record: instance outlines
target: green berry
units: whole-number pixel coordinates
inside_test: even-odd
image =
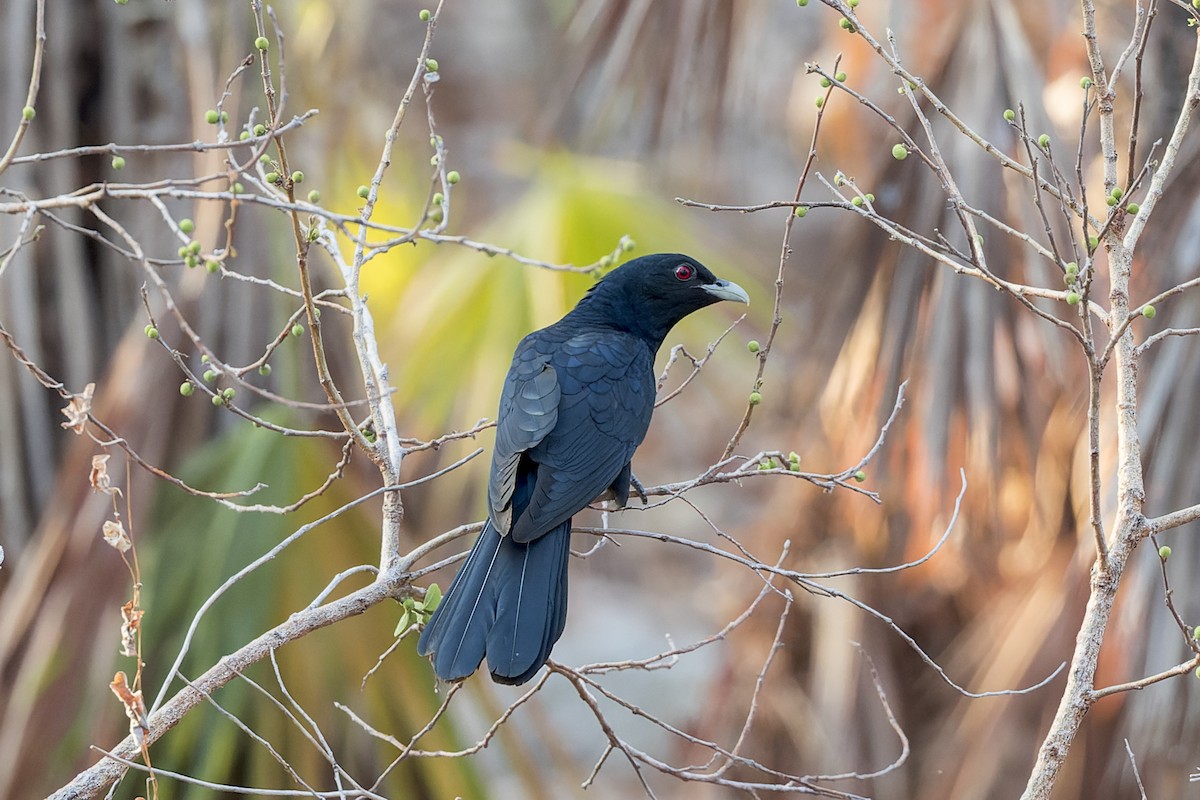
[[[797,206],[794,211],[794,217],[801,218],[805,217],[809,210],[807,206]]]
[[[223,390],[222,397],[226,400],[232,400],[236,393],[236,389],[230,387]]]
[[[189,218],[185,218],[179,221],[179,229],[185,234],[191,235],[195,228],[194,221]]]
[[[1050,138],[1048,134],[1042,133],[1038,138],[1037,142],[1039,147],[1044,150],[1048,150],[1050,146]]]
[[[433,205],[442,205],[445,199],[443,194],[441,192],[437,192],[432,196],[431,201]]]
[[[31,106],[25,106],[22,110],[22,118],[26,121],[31,121],[35,118],[36,114],[36,109]]]
[[[425,67],[428,72],[437,72],[439,69],[439,64],[437,60],[432,58],[427,58],[425,61]]]
[[[749,394],[748,400],[749,406],[756,406],[762,402],[762,397],[761,393],[757,391],[754,391]]]
[[[1197,626],[1193,632],[1193,638],[1199,640],[1200,640],[1200,626]],[[1200,0],[1195,0],[1195,2],[1200,2]]]
[[[1137,203],[1131,203],[1126,206],[1126,212],[1131,215],[1136,215],[1139,213],[1140,207]]]
[[[1170,547],[1166,545],[1159,547],[1158,554],[1161,560],[1166,561],[1171,555],[1172,551]]]
[[[1065,269],[1066,273],[1070,275],[1076,275],[1079,271],[1079,267],[1077,263],[1073,261],[1066,264]]]
[[[1088,236],[1088,244],[1089,250],[1093,251],[1098,248],[1099,242],[1098,237],[1094,236]]]
[[[1200,9],[1200,0],[1192,0],[1192,4],[1193,8]]]
[[[299,323],[295,323],[291,329],[291,336],[298,337],[304,334],[304,330],[303,326]]]
[[[208,354],[202,354],[201,359],[201,363],[207,364],[210,363],[210,358]]]
[[[430,157],[430,166],[437,166],[440,162],[440,157],[437,153]]]
[[[261,137],[265,135],[267,130],[265,125],[261,123],[254,125],[253,132],[254,136]]]
[[[859,0],[847,0],[848,4],[851,8],[854,8],[858,6],[859,2]]]
[[[809,0],[796,0],[797,6],[800,7],[806,7],[808,4]]]
[[[145,335],[149,338],[153,340],[157,340],[160,334],[156,327],[148,324],[144,329]]]
[[[124,157],[118,155],[113,157],[111,163],[112,169],[117,170],[123,170],[126,165],[126,161]]]
[[[817,96],[814,101],[817,108],[822,108],[824,104],[825,100],[823,96]]]
[[[190,269],[196,267],[199,263],[198,257],[194,255],[189,253],[184,260],[185,265]]]
[[[214,394],[211,399],[212,404],[215,406],[220,406],[224,404],[224,398],[219,394]]]
[[[866,193],[865,198],[867,202],[871,203],[875,203],[875,196],[871,193]]]
[[[303,182],[304,178],[304,173],[301,171],[294,171],[291,176],[291,180],[293,184],[297,184]]]
[[[357,197],[364,199],[368,198],[369,194],[369,187],[365,185],[360,185],[357,189]]]
[[[1090,88],[1093,83],[1090,77],[1085,76],[1080,79],[1080,84],[1081,88],[1086,90]]]
[[[1144,318],[1148,320],[1153,319],[1156,315],[1156,310],[1154,306],[1149,304],[1144,306],[1141,313]]]
[[[1118,202],[1117,198],[1110,196],[1106,197],[1106,204],[1110,207],[1116,206]]]
[[[320,195],[319,191],[314,189],[310,191],[307,196],[308,202],[315,204],[320,201]]]
[[[421,9],[419,12],[419,18],[421,21],[428,22],[431,18],[431,13],[429,9]]]
[[[188,253],[193,255],[197,255],[201,250],[201,243],[197,240],[193,240],[188,243],[187,248]]]
[[[193,395],[195,390],[194,384],[189,381],[184,381],[179,388],[179,393],[184,397],[189,397]]]
[[[864,204],[864,198],[861,196],[854,196],[851,200],[852,205],[858,207],[862,207]]]
[[[835,74],[835,79],[840,82],[844,83],[847,79],[847,75],[844,71],[840,71]]]
[[[620,241],[620,246],[623,252],[632,252],[636,247],[636,241],[628,236],[623,236]]]
[[[209,109],[205,115],[205,119],[208,124],[217,124],[220,118],[218,112],[214,109]]]
[[[428,218],[435,223],[441,223],[444,219],[444,211],[440,208],[436,208],[429,211]]]
[[[446,179],[449,184],[456,184],[460,182],[461,176],[459,172],[455,170],[451,170],[446,174]]]
[[[265,36],[257,37],[254,43],[255,48],[260,51],[266,51],[269,47],[269,41]]]
[[[239,141],[245,141],[251,138],[251,133],[247,130],[242,130],[239,135]]]
[[[852,476],[855,481],[861,483],[865,481],[868,475],[863,470],[859,470]]]
[[[1068,304],[1073,306],[1078,304],[1081,299],[1080,293],[1073,291],[1069,291],[1066,296],[1066,301]]]
[[[240,194],[245,192],[243,184],[239,182],[235,182],[231,188],[231,191],[235,194]]]
[[[177,251],[178,255],[181,259],[186,257],[190,252],[189,247],[186,245],[180,247]]]
[[[220,268],[220,263],[215,260],[208,260],[205,265],[208,272],[214,274],[218,272]]]
[[[273,184],[278,184],[280,177],[279,172],[271,171],[265,174],[265,179],[268,183]]]
[[[892,151],[891,150],[894,159],[901,161],[905,160],[909,154],[908,148],[902,143],[898,143],[893,146]]]
[[[203,378],[206,383],[211,383],[215,381],[218,375],[216,371],[212,369],[207,369],[203,374]]]
[[[1123,189],[1118,186],[1113,188],[1109,195],[1118,201],[1123,197]]]
[[[756,340],[750,340],[747,344],[747,348],[750,353],[758,353],[760,350],[760,343]]]
[[[270,364],[263,364],[258,368],[258,372],[261,376],[265,377],[270,375],[272,371],[272,368]]]
[[[115,0],[116,5],[126,5],[128,2],[128,0]]]
[[[1016,115],[1014,110],[1010,108],[1011,109],[1006,109],[1003,113],[1003,117],[1006,121],[1011,122],[1015,120]]]
[[[852,22],[846,17],[842,17],[839,21],[839,26],[846,31],[851,33],[855,33],[855,28]]]
[[[822,88],[829,88],[832,84],[831,80],[823,76],[820,80],[820,84]]]

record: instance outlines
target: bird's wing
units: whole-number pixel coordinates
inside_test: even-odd
[[[512,522],[512,502],[518,466],[523,455],[541,442],[557,424],[559,413],[560,387],[550,354],[539,351],[536,338],[527,337],[518,348],[503,387],[498,417],[496,438],[488,491],[492,519],[501,535],[508,533]]]
[[[580,333],[558,344],[551,354],[553,369],[557,376],[559,399],[555,424],[527,454],[537,466],[535,485],[528,504],[513,518],[510,532],[516,542],[528,542],[555,528],[602,494],[622,472],[646,434],[654,404],[653,354],[641,340],[607,331]]]

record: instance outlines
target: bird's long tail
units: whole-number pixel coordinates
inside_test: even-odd
[[[489,520],[456,577],[419,638],[418,653],[432,656],[435,674],[444,681],[460,680],[475,671],[486,654],[492,677],[499,683],[522,684],[532,678],[548,658],[552,647],[562,633],[566,620],[568,566],[571,520],[567,521],[525,545],[502,536]]]

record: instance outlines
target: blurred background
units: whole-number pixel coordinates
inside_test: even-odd
[[[979,692],[1034,684],[1071,655],[1094,548],[1086,520],[1086,368],[1069,338],[999,294],[910,253],[855,216],[815,208],[794,227],[779,334],[752,426],[737,452],[797,451],[806,470],[840,471],[868,450],[906,378],[909,399],[866,480],[884,503],[779,477],[707,488],[689,496],[700,510],[768,562],[790,541],[789,567],[808,572],[899,563],[923,554],[945,530],[964,469],[969,485],[955,533],[932,561],[903,573],[833,581],[896,620],[964,686]],[[678,206],[676,196],[731,205],[791,198],[810,142],[819,86],[804,62],[840,63],[849,83],[908,125],[913,119],[892,75],[817,2],[675,0],[451,0],[440,18],[431,53],[441,64],[432,105],[458,185],[449,230],[551,262],[591,263],[631,235],[636,251],[685,250],[749,289],[754,304],[692,387],[660,411],[634,468],[647,485],[688,479],[719,458],[743,411],[757,365],[745,342],[765,338],[787,210],[724,215]],[[97,534],[111,507],[86,484],[94,443],[59,428],[61,404],[5,352],[0,366],[0,797],[38,797],[60,786],[127,730],[107,682],[132,662],[117,655],[120,604],[130,595],[128,571]],[[878,798],[1015,798],[1023,786],[1065,680],[1027,695],[970,700],[954,692],[883,626],[844,604],[799,592],[744,752],[790,773],[879,770],[901,752],[869,680],[869,655],[913,752],[883,779],[832,785]],[[97,226],[93,217],[66,210],[0,274],[0,320],[34,360],[75,392],[96,381],[95,412],[147,459],[208,490],[233,490],[268,482],[260,501],[287,503],[318,486],[339,457],[334,445],[272,436],[177,390],[181,374],[142,333],[141,268],[65,225]],[[81,0],[47,7],[48,42],[37,112],[22,154],[103,143],[150,144],[213,139],[203,118],[256,38],[249,2]],[[376,258],[362,276],[394,385],[402,435],[426,440],[492,415],[513,344],[527,331],[557,319],[592,280],[426,242]],[[1060,153],[1075,153],[1086,61],[1075,4],[1012,0],[864,0],[858,11],[877,35],[891,27],[906,64],[979,132],[1014,154],[1018,147],[1000,113],[1019,104]],[[410,0],[297,0],[275,9],[286,38],[286,115],[321,111],[288,139],[290,157],[329,208],[354,214],[426,31]],[[146,684],[155,693],[197,606],[227,577],[300,525],[377,486],[375,472],[358,461],[329,492],[288,517],[232,513],[134,471],[109,467],[131,499],[144,585]],[[660,544],[628,539],[572,566],[572,615],[554,658],[569,664],[647,656],[712,634],[749,604],[762,584],[746,570]],[[396,755],[332,707],[338,701],[405,742],[440,703],[428,666],[403,643],[361,690],[358,683],[390,643],[399,609],[380,606],[279,652],[288,689],[317,721],[347,768],[365,780]],[[389,775],[380,793],[410,798],[576,797],[605,741],[569,685],[554,677],[483,752],[466,759],[416,759]],[[1098,702],[1088,717],[1054,797],[1137,797],[1126,740],[1152,798],[1183,797],[1200,760],[1200,701],[1193,678]],[[309,602],[337,571],[378,558],[378,506],[369,504],[310,536],[218,602],[182,668],[190,676]],[[605,677],[605,685],[699,738],[733,745],[778,621],[780,601],[771,597],[736,634],[662,671]],[[917,163],[890,157],[894,134],[850,99],[836,94],[827,109],[815,170],[851,174],[882,212],[920,231],[961,237],[936,180]],[[1179,337],[1154,348],[1140,371],[1149,514],[1197,502],[1200,473],[1193,468],[1200,349]],[[190,324],[230,364],[252,361],[296,307],[280,294],[230,278],[163,268]],[[1119,683],[1172,666],[1189,655],[1165,608],[1156,554],[1139,549],[1103,652],[1099,683]],[[1200,260],[1200,150],[1191,136],[1135,263],[1134,302],[1193,275]],[[279,764],[213,710],[201,707],[153,749],[154,765],[229,784],[288,786]],[[221,154],[141,153],[117,175],[107,154],[14,165],[0,180],[5,189],[43,198],[101,181],[141,182],[219,172]],[[1146,56],[1142,143],[1169,135],[1196,38],[1177,9],[1163,3]],[[407,545],[483,516],[486,458],[405,495]],[[936,125],[967,201],[1022,229],[1041,231],[1029,188]],[[418,221],[429,188],[429,133],[420,103],[407,120],[376,218],[400,226]],[[0,9],[0,131],[12,131],[24,102],[33,40],[34,0],[8,0]],[[285,217],[246,206],[238,220],[236,270],[295,286],[294,250]],[[313,780],[327,784],[327,765],[285,717],[243,681],[217,696]],[[467,746],[521,693],[473,679],[425,747]],[[718,543],[695,509],[679,504],[615,516],[613,523]],[[171,258],[178,244],[147,203],[102,202],[154,257]],[[1012,279],[1054,286],[1057,273],[996,231],[984,243],[995,272]],[[1170,534],[1176,605],[1189,625],[1200,621],[1200,599],[1189,580],[1200,558],[1191,528]],[[321,402],[304,339],[277,352],[268,389]],[[610,706],[617,729],[671,764],[706,758]],[[671,336],[698,356],[740,313],[720,306],[691,318]],[[1110,66],[1131,34],[1133,3],[1099,1],[1099,27]],[[408,458],[408,477],[429,473],[492,441],[489,433]],[[642,793],[627,765],[611,757],[586,797],[630,797]],[[1200,325],[1195,295],[1175,299],[1136,334]],[[263,103],[255,67],[231,86],[232,129]],[[171,211],[195,219],[198,240],[219,240],[224,208],[176,202]],[[355,385],[347,329],[327,326],[343,389]],[[649,776],[658,797],[725,797],[720,789]],[[333,420],[294,409],[260,407],[258,413],[298,427],[330,426]],[[1089,144],[1082,165],[1098,188],[1098,156]],[[10,245],[20,220],[1,218],[0,243]],[[172,797],[216,796],[179,783]],[[168,321],[162,336],[178,347],[187,342]],[[251,676],[274,688],[268,665]],[[117,797],[145,790],[128,778]],[[814,181],[805,197],[829,199]]]

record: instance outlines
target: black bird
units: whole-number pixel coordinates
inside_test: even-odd
[[[656,254],[635,259],[605,275],[560,321],[526,336],[517,347],[502,390],[488,491],[489,517],[476,543],[419,638],[418,653],[430,655],[438,678],[451,682],[472,675],[486,655],[493,680],[518,685],[532,678],[548,658],[565,625],[571,517],[601,496],[625,505],[633,482],[630,459],[647,432],[655,401],[654,357],[671,328],[688,314],[721,300],[749,303],[748,294],[739,285],[716,277],[696,259],[680,254]]]

